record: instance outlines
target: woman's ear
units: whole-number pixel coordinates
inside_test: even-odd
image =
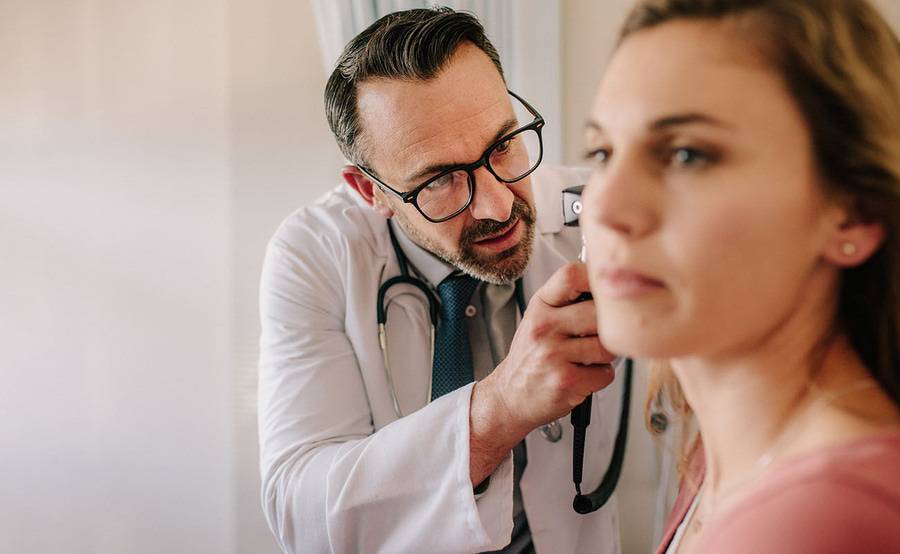
[[[876,252],[883,242],[885,237],[885,230],[882,224],[875,222],[863,222],[852,216],[847,216],[829,239],[824,254],[825,258],[830,262],[840,267],[852,267],[860,265],[866,261]]]
[[[381,214],[384,218],[391,218],[393,215],[393,209],[389,206],[383,193],[368,176],[363,173],[357,166],[351,165],[347,165],[342,168],[341,174],[343,178],[352,189],[358,193],[363,200]]]

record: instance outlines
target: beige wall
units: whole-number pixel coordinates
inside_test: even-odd
[[[587,112],[613,47],[618,30],[632,2],[628,0],[563,0],[563,69],[564,161],[571,164],[583,163],[583,130]]]

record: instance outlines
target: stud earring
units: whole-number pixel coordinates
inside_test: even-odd
[[[842,254],[846,256],[854,256],[857,252],[857,247],[854,243],[850,242],[845,242],[841,244],[840,250]]]

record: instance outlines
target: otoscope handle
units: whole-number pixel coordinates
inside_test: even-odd
[[[590,424],[592,400],[593,395],[588,395],[581,404],[580,404],[573,409],[571,413],[571,422],[573,426],[585,428]]]
[[[584,449],[586,434],[586,429],[590,422],[591,409],[592,403],[592,395],[588,395],[582,403],[575,407],[571,413],[571,422],[574,428],[573,439],[573,481],[575,485],[578,496],[581,496],[581,484],[583,477]]]
[[[592,395],[588,395],[583,402],[571,411],[571,422],[576,428],[580,427],[585,428],[590,424],[591,407]],[[577,303],[592,299],[592,294],[588,292],[584,292],[574,301]]]
[[[588,395],[582,402],[582,403],[575,407],[571,413],[571,423],[576,429],[580,428],[585,429],[590,423],[592,399],[592,395]],[[574,301],[576,303],[592,299],[592,294],[588,292],[584,292]]]
[[[586,430],[590,422],[592,395],[588,395],[571,413],[571,422],[573,426],[573,478],[577,494],[573,501],[573,507],[576,512],[583,515],[596,511],[605,505],[615,490],[622,468],[627,433],[633,363],[631,359],[625,359],[625,375],[619,425],[615,440],[612,458],[609,466],[596,490],[587,494],[582,494],[581,487]],[[578,227],[579,217],[583,209],[581,195],[584,185],[565,188],[562,197],[564,225]],[[585,241],[582,235],[582,248],[577,261],[586,262],[587,251]],[[575,302],[592,299],[591,294],[586,292],[580,295]]]
[[[593,395],[590,394],[577,406],[572,410],[570,420],[574,430],[573,437],[573,481],[575,485],[578,496],[581,497],[581,484],[583,475],[584,447],[586,436],[586,429],[589,425],[591,416]],[[584,292],[576,299],[576,303],[592,299],[592,293]]]

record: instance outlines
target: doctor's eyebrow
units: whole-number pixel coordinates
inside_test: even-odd
[[[432,174],[436,175],[441,172],[454,167],[467,164],[472,162],[462,162],[458,163],[442,163],[429,165],[417,172],[406,181],[408,182],[418,184],[417,182]],[[517,127],[518,123],[517,118],[513,117],[503,123],[493,137],[489,140],[485,146],[486,148],[495,143],[508,133]]]
[[[669,115],[655,120],[647,126],[647,130],[653,132],[660,132],[676,127],[694,124],[705,124],[724,129],[733,130],[734,126],[718,119],[701,113],[689,112],[689,113]],[[596,132],[601,133],[605,132],[601,124],[595,120],[592,119],[587,121],[585,125],[586,129]]]

